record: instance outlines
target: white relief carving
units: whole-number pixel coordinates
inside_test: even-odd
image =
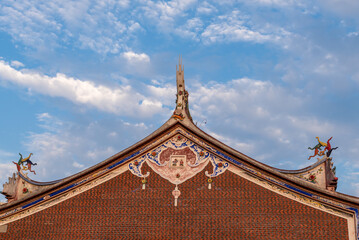
[[[181,193],[180,190],[179,191],[177,184],[175,188],[172,192],[172,193],[175,199],[174,206],[177,206],[177,200]]]
[[[172,183],[176,185],[180,184],[191,178],[204,169],[208,163],[209,158],[205,159],[196,166],[192,167],[189,165],[190,159],[183,155],[169,155],[171,156],[162,157],[163,164],[159,165],[155,162],[146,159],[146,163],[151,167],[151,169],[161,176],[162,178],[166,179]],[[189,151],[195,156],[195,154],[187,147],[183,149]],[[162,153],[160,153],[158,158],[161,158]],[[167,149],[172,150],[172,147]]]
[[[151,169],[165,179],[176,185],[180,184],[194,176],[205,168],[211,158],[213,162],[214,156],[202,148],[180,135],[176,135],[166,142],[153,149],[129,164],[128,167],[133,174],[139,177],[146,177],[150,174],[143,175],[141,169],[145,161]]]

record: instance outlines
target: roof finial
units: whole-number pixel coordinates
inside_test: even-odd
[[[179,71],[182,71],[182,58],[180,54],[179,55]]]
[[[182,114],[184,113],[187,115],[190,120],[192,120],[189,112],[188,105],[188,93],[185,89],[184,74],[182,64],[182,57],[183,56],[179,55],[179,65],[178,70],[176,66],[176,73],[177,93],[176,108],[173,116],[182,121],[185,116]]]

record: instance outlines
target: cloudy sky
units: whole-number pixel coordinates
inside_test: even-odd
[[[311,153],[307,148],[316,144],[316,135],[324,142],[333,135],[332,145],[340,147],[332,154],[339,179],[338,191],[359,197],[359,14],[359,2],[355,0],[240,0],[206,1],[189,0],[155,1],[104,0],[100,1],[80,0],[31,0],[23,1],[1,0],[0,8],[0,184],[17,169],[11,161],[17,161],[19,152],[26,156],[31,152],[37,175],[28,175],[37,181],[50,181],[76,173],[105,159],[140,140],[162,125],[170,116],[175,106],[175,71],[179,53],[183,56],[186,86],[190,94],[190,109],[195,122],[206,132],[243,153],[271,166],[286,169],[299,169],[316,162],[306,160]]]

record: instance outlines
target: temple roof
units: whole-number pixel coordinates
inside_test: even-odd
[[[312,170],[324,163],[328,159],[324,158],[319,160],[313,164],[302,169],[292,170],[281,169],[269,166],[258,161],[230,147],[204,132],[198,126],[194,124],[190,113],[189,104],[189,94],[186,90],[184,76],[184,69],[181,56],[180,55],[178,65],[176,65],[176,85],[177,89],[176,96],[176,104],[175,109],[171,117],[160,127],[155,131],[137,143],[99,163],[87,169],[68,177],[50,182],[42,182],[34,181],[21,171],[17,173],[23,180],[37,186],[44,186],[46,191],[50,188],[54,188],[72,180],[78,178],[106,165],[115,160],[157,137],[162,133],[171,128],[177,125],[179,125],[199,136],[205,140],[226,151],[230,154],[239,158],[249,163],[250,164],[277,176],[308,188],[338,197],[342,197],[351,201],[359,202],[359,198],[335,192],[335,194],[332,192],[307,182],[302,179],[293,177],[293,175],[307,172]],[[31,195],[37,195],[35,193]]]
[[[17,175],[25,182],[32,186],[34,190],[33,192],[0,206],[0,219],[6,217],[7,212],[16,211],[13,209],[25,209],[41,201],[46,201],[50,198],[61,194],[84,183],[92,180],[123,165],[133,163],[134,159],[138,159],[146,152],[151,151],[175,136],[181,136],[202,149],[237,169],[232,171],[242,171],[249,175],[254,175],[272,184],[284,187],[290,191],[294,191],[309,198],[324,199],[330,199],[328,201],[336,201],[348,204],[348,209],[355,205],[359,204],[359,198],[335,192],[337,179],[332,168],[332,158],[325,156],[313,164],[305,168],[297,170],[287,170],[275,168],[262,163],[230,147],[204,132],[197,126],[193,122],[190,114],[189,105],[189,95],[185,88],[184,71],[181,57],[176,68],[176,81],[177,89],[175,110],[170,118],[160,127],[155,131],[137,143],[99,163],[87,169],[66,178],[50,182],[38,182],[31,179],[20,170]],[[16,176],[14,175],[4,187],[9,186],[15,182]]]

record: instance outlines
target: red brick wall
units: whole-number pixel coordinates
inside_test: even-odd
[[[50,208],[25,218],[9,224],[7,234],[0,233],[0,239],[131,239],[276,239],[347,239],[347,224],[345,220],[301,204],[274,193],[256,185],[228,171],[214,179],[211,191],[207,187],[207,179],[203,172],[179,186],[181,194],[178,200],[178,206],[174,208],[174,199],[171,193],[175,186],[151,171],[146,189],[142,191],[140,180],[129,172],[123,174],[97,187]]]

